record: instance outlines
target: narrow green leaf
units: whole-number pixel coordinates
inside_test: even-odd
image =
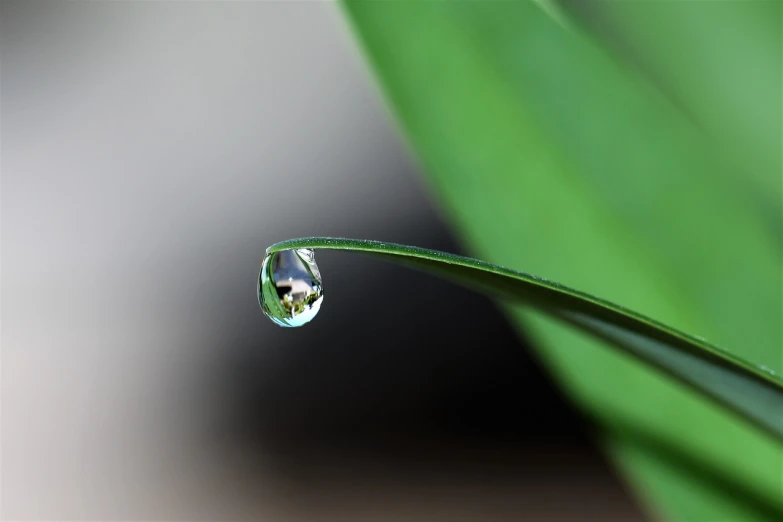
[[[727,406],[783,441],[783,381],[773,373],[742,360],[700,338],[692,336],[608,301],[542,278],[475,259],[444,252],[385,242],[339,238],[312,237],[284,241],[269,247],[267,253],[301,248],[341,250],[366,253],[410,265],[449,279],[473,289],[528,305],[590,333],[666,372],[697,390]]]

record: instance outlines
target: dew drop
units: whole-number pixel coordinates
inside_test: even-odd
[[[263,312],[275,323],[284,327],[297,327],[307,324],[317,315],[323,300],[323,290],[320,272],[314,260],[314,253],[312,249],[295,249],[266,254],[261,267],[258,285],[258,299]]]

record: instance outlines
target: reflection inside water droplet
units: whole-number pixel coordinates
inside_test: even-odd
[[[296,249],[267,254],[263,261],[259,277],[258,290],[259,303],[263,311],[274,323],[286,327],[298,327],[308,323],[316,316],[323,300],[323,291],[320,272],[315,262],[313,249]]]

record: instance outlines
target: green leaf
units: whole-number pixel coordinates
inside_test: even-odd
[[[639,71],[716,142],[715,153],[736,166],[723,174],[735,175],[734,183],[739,195],[754,198],[756,210],[772,222],[772,230],[781,231],[783,208],[781,173],[781,80],[783,76],[783,45],[781,31],[783,3],[778,0],[755,0],[751,2],[610,2],[602,0],[563,1],[576,18],[606,44],[613,54]]]
[[[468,257],[405,245],[376,241],[321,237],[285,240],[269,247],[267,253],[306,248],[362,252],[413,266],[446,278],[470,288],[534,307],[544,313],[587,332],[663,371],[737,412],[778,439],[783,440],[783,390],[783,380],[763,368],[752,365],[701,339],[662,324],[652,319],[602,299],[545,279]]]
[[[686,331],[700,334],[744,359],[781,373],[781,263],[778,237],[750,200],[739,195],[733,164],[722,161],[716,142],[636,71],[623,66],[584,33],[563,26],[531,2],[359,2],[344,4],[407,134],[423,162],[428,179],[454,229],[477,256],[505,266],[518,266],[600,296]],[[779,520],[783,502],[781,491],[781,447],[707,400],[598,342],[533,311],[511,309],[519,325],[532,333],[541,356],[572,398],[605,427],[607,449],[649,508],[670,518],[684,520]],[[660,447],[675,448],[701,467],[695,474],[681,459],[664,458]],[[740,484],[753,495],[738,495],[728,484]]]

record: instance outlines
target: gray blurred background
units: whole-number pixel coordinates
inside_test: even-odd
[[[491,302],[431,278],[356,255],[319,252],[326,301],[318,318],[304,329],[282,330],[264,318],[257,304],[255,281],[265,246],[285,238],[314,235],[374,238],[459,252],[416,173],[416,166],[397,133],[336,4],[315,2],[36,2],[4,1],[0,10],[0,102],[2,150],[2,518],[9,520],[255,519],[260,520],[639,520],[640,514],[591,441],[589,424],[569,409]]]

